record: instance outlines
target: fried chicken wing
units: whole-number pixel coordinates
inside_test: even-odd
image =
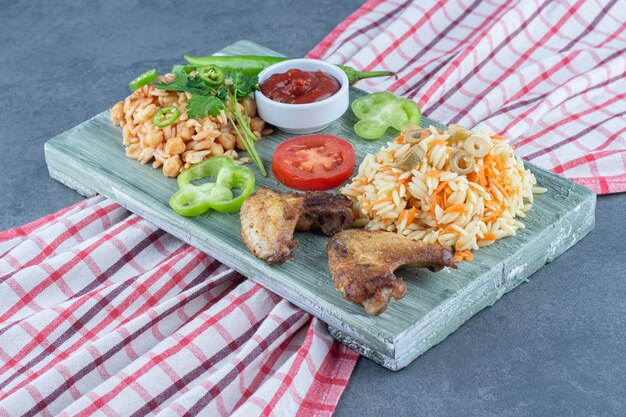
[[[391,232],[360,230],[353,229],[343,231],[334,235],[328,245],[328,260],[330,269],[336,288],[349,300],[363,305],[367,315],[378,315],[384,312],[391,297],[401,299],[406,294],[406,285],[402,278],[394,276],[394,271],[401,266],[425,267],[435,271],[448,267],[455,268],[451,252],[441,246],[414,241]]]
[[[323,192],[287,193],[275,191],[264,187],[259,189],[245,200],[240,213],[242,238],[249,250],[257,257],[265,260],[270,264],[281,264],[292,257],[291,249],[299,242],[292,239],[294,230],[305,231],[312,229],[319,229],[325,234],[329,236],[351,225],[353,220],[352,203],[347,197]]]

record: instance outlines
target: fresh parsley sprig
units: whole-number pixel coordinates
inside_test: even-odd
[[[259,155],[255,148],[254,143],[257,139],[251,130],[248,117],[245,98],[259,89],[257,76],[250,76],[237,72],[231,73],[225,84],[216,88],[208,86],[197,76],[190,76],[183,72],[176,74],[175,79],[168,83],[156,83],[155,87],[162,90],[192,93],[186,107],[188,116],[193,119],[210,116],[217,117],[223,109],[226,115],[246,149],[264,177],[268,176]],[[243,101],[243,113],[238,104],[239,100]]]
[[[193,119],[199,118],[205,118],[209,115],[215,117],[219,115],[221,110],[224,109],[224,103],[218,98],[214,96],[194,95],[189,100],[186,107],[189,117]]]

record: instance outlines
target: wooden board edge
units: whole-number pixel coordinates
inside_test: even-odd
[[[75,180],[69,175],[68,175],[62,170],[56,168],[54,162],[51,162],[57,157],[62,155],[57,152],[49,141],[44,144],[44,156],[50,177],[83,196],[88,198],[96,196],[98,193],[90,187],[86,186],[85,184]]]

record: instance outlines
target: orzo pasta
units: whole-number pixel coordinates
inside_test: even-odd
[[[543,188],[537,187],[534,175],[524,168],[522,159],[514,156],[513,149],[504,138],[490,134],[486,131],[472,132],[465,130],[466,134],[460,136],[439,131],[432,126],[428,129],[408,131],[390,142],[377,153],[368,155],[361,164],[357,175],[340,191],[354,202],[355,226],[363,226],[371,230],[384,230],[397,233],[412,239],[430,243],[437,243],[456,251],[455,260],[472,259],[471,250],[488,245],[500,238],[515,235],[517,230],[525,225],[516,218],[523,218],[533,203],[533,193],[546,192]],[[459,160],[452,160],[455,154],[470,158],[469,167],[458,168]],[[411,151],[418,155],[415,166],[408,167],[403,163]],[[417,132],[419,138],[407,142],[406,137],[415,138]],[[468,174],[458,174],[467,168]]]

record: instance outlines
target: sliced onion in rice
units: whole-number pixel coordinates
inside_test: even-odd
[[[424,158],[425,154],[423,150],[417,146],[413,146],[402,158],[397,164],[397,167],[405,171],[409,171],[416,167]]]
[[[468,138],[472,135],[471,131],[458,124],[451,124],[448,128],[448,132],[450,136],[452,142],[462,141]]]
[[[404,135],[406,135],[411,132],[416,130],[420,130],[422,129],[419,125],[413,124],[409,124],[402,127],[401,132]]]
[[[457,149],[452,155],[450,159],[450,169],[454,172],[460,175],[466,175],[473,171],[475,166],[474,162],[474,158],[468,152],[463,150]]]
[[[426,136],[423,134],[424,130],[420,129],[412,131],[405,135],[405,142],[412,144],[416,144],[423,140],[423,138]]]
[[[491,147],[491,140],[488,139],[481,135],[474,134],[465,140],[463,146],[465,150],[471,155],[475,157],[483,157],[488,154]]]

